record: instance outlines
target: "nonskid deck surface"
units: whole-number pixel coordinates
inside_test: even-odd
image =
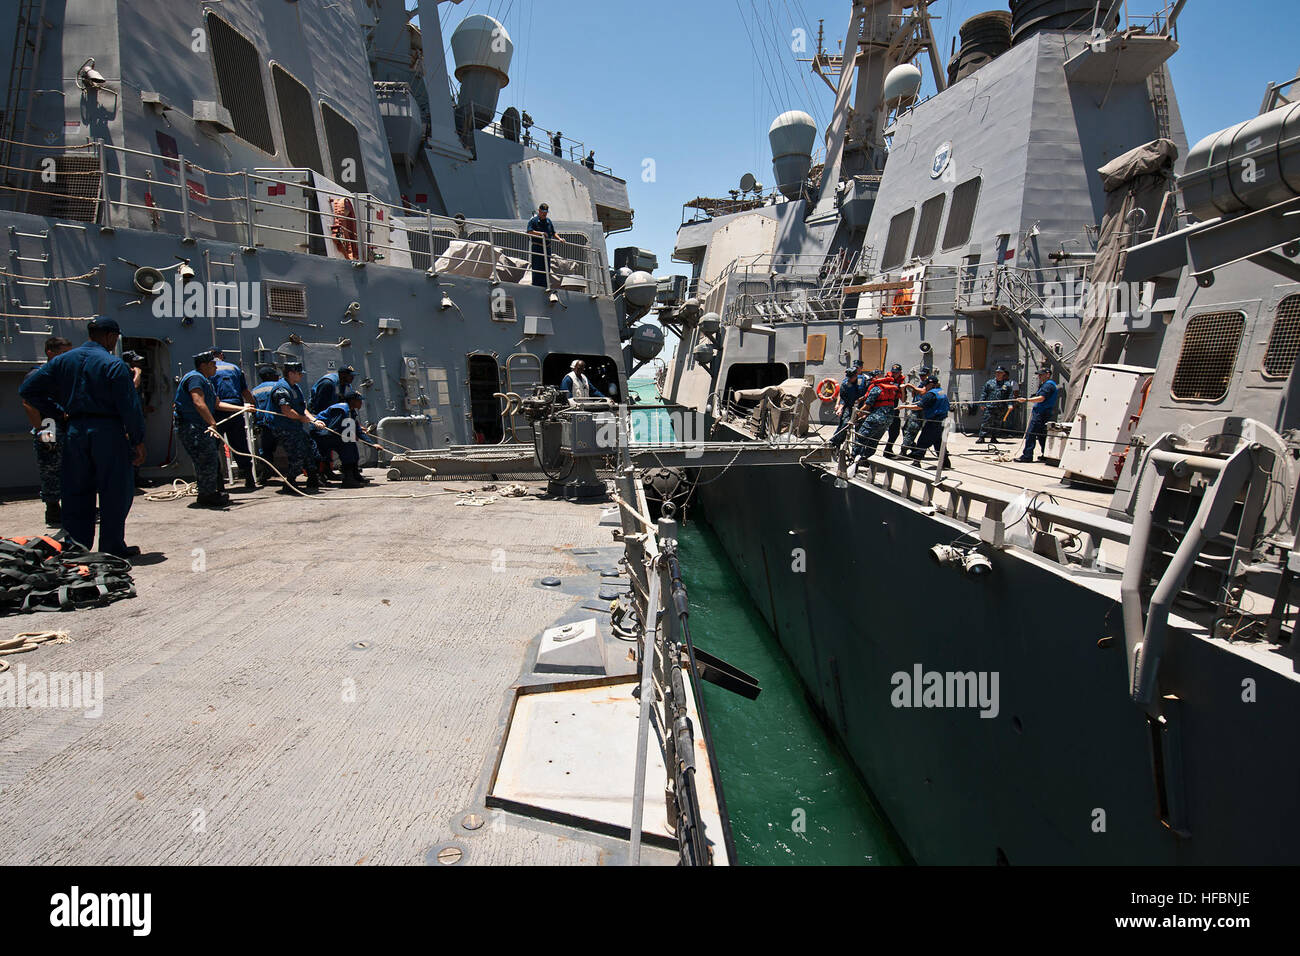
[[[483,507],[458,507],[455,491],[478,483],[381,482],[361,492],[331,491],[312,502],[262,489],[222,513],[136,497],[127,537],[146,552],[133,571],[139,597],[96,609],[7,617],[4,631],[65,630],[73,642],[5,658],[30,672],[103,672],[103,716],[88,719],[82,710],[0,707],[0,862],[7,864],[421,864],[432,849],[455,840],[468,863],[597,863],[619,856],[617,842],[481,809],[488,769],[501,734],[511,685],[520,677],[531,640],[575,605],[573,594],[536,586],[540,577],[589,573],[570,550],[610,546],[610,529],[598,526],[602,506],[533,498],[502,498]],[[0,533],[9,536],[42,531],[40,502],[9,501],[0,506]],[[469,833],[459,825],[470,810],[486,818],[486,825]]]

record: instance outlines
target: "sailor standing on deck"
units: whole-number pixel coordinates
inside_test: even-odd
[[[307,472],[306,489],[318,490],[320,486],[316,468],[315,446],[309,435],[309,429],[321,425],[320,420],[306,411],[306,399],[300,387],[304,373],[301,361],[285,362],[283,376],[275,383],[269,396],[263,418],[273,431],[277,441],[285,450],[288,461],[285,487],[280,490],[284,493],[293,493],[295,480],[300,473]]]
[[[870,381],[868,390],[861,403],[867,414],[856,430],[856,434],[861,456],[868,459],[875,454],[880,438],[887,430],[891,420],[896,413],[897,407],[902,395],[902,388],[889,376],[876,372]]]
[[[269,398],[280,375],[272,366],[263,366],[258,369],[259,384],[251,390],[256,408],[261,412],[269,411]],[[272,460],[277,446],[274,433],[264,421],[267,416],[260,414],[255,416],[255,434],[258,444],[258,456],[268,462]],[[258,484],[265,485],[270,476],[270,467],[260,460],[257,464]]]
[[[174,399],[174,411],[178,436],[194,464],[198,489],[196,504],[200,507],[224,507],[231,501],[224,491],[220,466],[221,432],[216,423],[217,414],[228,415],[250,410],[250,406],[220,400],[212,379],[217,370],[216,352],[206,351],[193,356],[194,370],[181,377]]]
[[[560,388],[571,399],[585,399],[593,396],[606,397],[603,393],[591,385],[584,373],[586,368],[584,360],[576,359],[571,364],[571,371],[562,380]]]
[[[1020,397],[1014,400],[1022,404],[1027,403],[1033,405],[1024,448],[1020,457],[1016,461],[1026,463],[1032,463],[1036,444],[1045,452],[1047,425],[1053,415],[1058,395],[1059,387],[1051,377],[1051,369],[1047,366],[1042,366],[1038,372],[1039,387],[1031,398]]]
[[[895,457],[893,447],[902,427],[901,414],[896,403],[891,413],[888,425],[886,444],[884,453],[887,458]],[[906,378],[901,364],[896,363],[891,366],[889,377],[892,382],[898,389],[898,400],[899,404],[906,396]]]
[[[985,403],[976,444],[987,442],[991,445],[997,445],[996,435],[1002,431],[1002,424],[1006,418],[1013,389],[1005,367],[997,366],[994,377],[986,382],[981,393],[981,402]]]
[[[239,366],[226,361],[222,350],[214,348],[215,372],[210,378],[219,400],[229,403],[234,407],[254,408],[257,400],[248,387],[243,371]],[[245,490],[255,490],[256,486],[252,460],[249,456],[248,435],[244,416],[240,415],[219,425],[218,430],[228,443],[244,475]]]
[[[903,447],[903,454],[918,460],[922,459],[927,448],[933,448],[938,456],[941,451],[944,424],[949,412],[949,400],[940,386],[939,380],[935,375],[930,375],[921,382],[925,390],[916,404],[899,406],[900,408],[915,410],[922,422],[917,439],[906,442]],[[942,468],[949,468],[951,463],[945,451],[943,455]]]
[[[68,417],[61,475],[63,525],[71,538],[89,549],[94,542],[96,500],[99,508],[99,550],[122,557],[135,557],[141,549],[125,544],[125,523],[134,497],[133,465],[143,463],[145,422],[129,366],[113,354],[120,336],[120,325],[112,319],[98,315],[88,325],[89,341],[50,360],[26,379],[20,388],[21,397],[48,418],[62,409]]]
[[[840,383],[835,410],[839,417],[839,424],[829,444],[833,447],[838,447],[852,432],[855,406],[867,391],[867,383],[862,371],[862,359],[854,362],[853,366],[847,369],[844,378]]]
[[[553,251],[553,246],[556,236],[554,224],[549,218],[549,207],[547,203],[541,203],[535,216],[530,219],[527,225],[527,232],[532,238],[530,243],[532,286],[545,288],[549,286],[549,261]]]
[[[60,502],[62,457],[65,437],[66,413],[60,408],[56,408],[54,417],[46,417],[34,406],[23,400],[23,408],[32,427],[31,431],[40,479],[40,498],[45,504],[45,521],[47,525],[58,527],[62,522]],[[45,339],[44,348],[47,362],[72,348],[71,342],[65,338],[54,336]],[[40,366],[26,377],[31,378]]]

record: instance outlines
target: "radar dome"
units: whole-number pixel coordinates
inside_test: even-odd
[[[911,63],[904,63],[895,67],[886,75],[883,86],[883,97],[887,108],[892,109],[903,107],[914,101],[920,89],[922,81],[922,72]]]
[[[627,276],[622,285],[622,293],[629,306],[643,314],[653,305],[657,294],[657,282],[651,274],[643,271],[636,271]]]
[[[793,200],[799,198],[812,163],[812,150],[818,128],[812,117],[803,111],[793,110],[782,113],[774,120],[769,129],[769,142],[771,147],[773,167],[779,189],[786,198]]]
[[[451,38],[451,46],[455,64],[454,76],[461,83],[457,109],[465,116],[472,114],[474,128],[482,128],[491,122],[495,114],[500,91],[509,83],[509,69],[513,53],[513,43],[503,25],[493,17],[479,14],[469,16],[458,25]]]

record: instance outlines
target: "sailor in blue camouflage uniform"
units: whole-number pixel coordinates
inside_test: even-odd
[[[985,403],[977,437],[976,444],[987,442],[991,445],[997,445],[997,435],[1004,431],[1003,424],[1006,418],[1013,391],[1013,386],[1008,377],[1008,373],[1005,367],[999,365],[995,370],[994,377],[986,382],[981,393],[981,401]]]
[[[242,407],[254,407],[257,400],[248,387],[245,376],[240,366],[225,360],[223,350],[213,349],[216,360],[216,370],[211,380],[218,399]],[[239,466],[244,479],[245,490],[254,490],[256,486],[252,460],[249,456],[248,432],[244,416],[240,415],[218,424],[218,430],[232,450],[235,464]]]
[[[898,400],[893,407],[889,421],[884,453],[886,458],[895,458],[893,447],[899,436],[902,426],[902,418],[898,406],[906,396],[906,378],[901,364],[896,363],[891,366],[889,375],[890,381],[899,388]]]
[[[921,423],[917,437],[903,446],[903,455],[919,460],[923,458],[927,449],[934,448],[936,455],[943,454],[942,467],[946,469],[952,465],[945,451],[941,451],[944,425],[950,410],[950,403],[936,376],[930,374],[921,382],[925,390],[915,404],[899,406],[901,408],[914,410]]]
[[[120,327],[114,319],[98,316],[88,323],[89,342],[58,355],[30,375],[20,387],[20,397],[48,418],[57,415],[60,409],[68,416],[61,474],[62,514],[64,528],[72,539],[88,548],[94,543],[97,501],[99,516],[99,550],[126,558],[138,556],[140,549],[125,543],[125,525],[134,497],[133,466],[144,461],[144,417],[130,367],[113,353],[120,337]]]
[[[853,366],[847,369],[844,378],[840,384],[836,407],[840,419],[835,433],[830,442],[830,446],[837,447],[853,433],[853,419],[855,406],[866,392],[867,380],[862,370],[863,361],[857,359]]]
[[[856,439],[860,455],[868,459],[875,454],[880,439],[885,433],[895,412],[902,389],[890,378],[877,370],[872,373],[868,389],[859,404],[866,413],[856,430]]]
[[[258,414],[254,416],[255,438],[258,444],[257,453],[263,461],[256,461],[257,483],[265,486],[271,475],[270,465],[266,464],[274,459],[277,444],[274,431],[265,421],[266,415]],[[271,366],[263,366],[258,369],[259,384],[251,390],[256,408],[264,413],[269,407],[269,398],[280,376],[277,370]]]
[[[321,487],[317,472],[317,457],[314,443],[309,434],[310,429],[320,425],[319,419],[306,410],[306,399],[300,386],[304,374],[302,362],[290,361],[285,363],[282,377],[275,383],[267,401],[267,409],[263,413],[263,419],[274,431],[277,442],[285,451],[288,463],[284,486],[280,492],[292,494],[296,491],[294,482],[300,473],[307,472],[306,489],[314,491]]]
[[[364,404],[364,398],[359,392],[351,392],[346,401],[336,403],[320,411],[318,417],[327,430],[313,432],[318,455],[327,461],[331,453],[338,453],[342,464],[342,488],[363,488],[367,480],[360,474],[358,441],[374,445],[374,439],[363,430],[358,417]]]
[[[58,407],[53,417],[46,417],[35,407],[24,400],[22,404],[32,429],[33,444],[40,478],[40,498],[45,504],[45,523],[58,528],[62,520],[60,503],[62,456],[65,438],[66,413]],[[72,347],[72,343],[63,337],[51,336],[43,343],[47,362]],[[29,379],[40,366],[27,375]]]
[[[193,356],[194,370],[181,377],[174,398],[174,412],[178,436],[194,464],[198,489],[197,506],[222,508],[231,501],[224,492],[221,465],[223,445],[216,422],[218,413],[225,416],[247,410],[248,406],[224,401],[219,398],[212,380],[217,368],[217,360],[214,351],[206,351]]]

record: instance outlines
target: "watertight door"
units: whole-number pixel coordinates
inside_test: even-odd
[[[525,396],[531,393],[533,386],[541,383],[541,363],[538,357],[529,353],[514,353],[508,357],[506,364],[506,391]],[[516,442],[532,443],[534,439],[532,428],[522,414],[516,413],[509,417],[510,439]]]

